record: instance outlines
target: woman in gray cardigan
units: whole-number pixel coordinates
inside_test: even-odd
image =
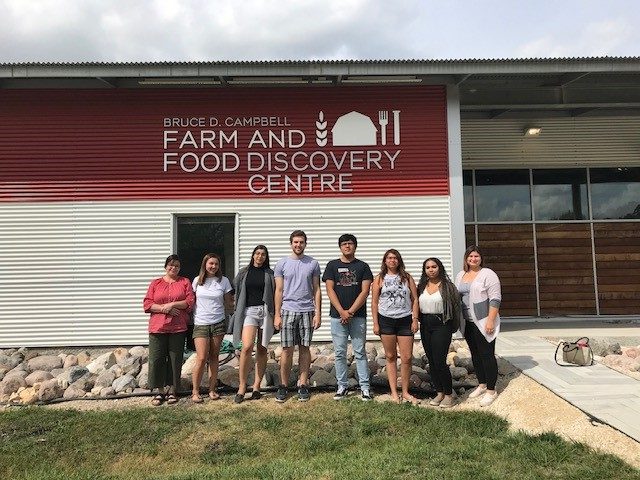
[[[270,267],[268,249],[263,245],[259,245],[254,248],[249,265],[240,270],[233,281],[235,292],[235,312],[230,323],[229,333],[233,333],[233,339],[234,345],[238,345],[242,340],[242,346],[239,365],[239,388],[234,400],[235,403],[243,403],[247,388],[248,372],[256,336],[258,336],[255,369],[255,373],[251,399],[261,399],[260,386],[265,371],[267,360],[267,348],[273,334],[274,300],[275,284],[273,271]]]

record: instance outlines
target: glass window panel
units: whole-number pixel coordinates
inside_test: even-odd
[[[533,171],[533,203],[536,220],[579,220],[588,218],[588,209],[586,175],[586,169],[542,169]]]
[[[593,219],[640,219],[640,168],[631,168],[621,167],[619,168],[591,168],[590,173]]]
[[[476,170],[476,187],[477,221],[526,221],[531,220],[531,211],[529,177],[529,170]]]
[[[473,201],[473,193],[472,178],[473,172],[470,170],[464,170],[463,173],[463,185],[464,207],[464,212],[465,222],[474,222]]]

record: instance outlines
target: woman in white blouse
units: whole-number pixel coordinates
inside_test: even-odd
[[[458,290],[451,281],[441,261],[437,258],[431,257],[423,262],[421,278],[418,285],[420,316],[420,331],[422,344],[429,361],[432,382],[438,394],[428,404],[445,408],[449,408],[456,404],[453,394],[452,377],[446,361],[452,335],[460,326],[461,306]]]
[[[499,279],[494,271],[483,266],[482,254],[478,246],[473,245],[466,249],[464,257],[464,270],[458,273],[455,283],[462,297],[463,304],[464,334],[472,356],[473,365],[480,385],[469,395],[470,399],[481,397],[480,406],[489,406],[496,398],[498,394],[495,388],[498,374],[497,363],[495,356],[495,340],[500,328],[499,308],[501,301],[501,288]]]

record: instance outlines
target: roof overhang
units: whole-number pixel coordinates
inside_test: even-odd
[[[461,109],[464,116],[495,118],[499,116],[590,115],[625,113],[640,114],[640,57],[599,57],[595,58],[467,60],[409,60],[216,62],[96,63],[32,63],[0,64],[0,89],[102,88],[222,88],[307,86],[312,87],[339,87],[343,85],[409,85],[432,84],[455,85],[460,89]]]

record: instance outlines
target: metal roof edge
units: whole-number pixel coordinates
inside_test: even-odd
[[[640,56],[610,57],[527,58],[499,59],[401,59],[379,60],[276,60],[254,61],[169,61],[147,62],[34,62],[0,63],[0,78],[43,78],[118,77],[152,77],[230,75],[242,76],[295,75],[389,75],[415,74],[420,75],[549,73],[570,72],[640,72]]]

